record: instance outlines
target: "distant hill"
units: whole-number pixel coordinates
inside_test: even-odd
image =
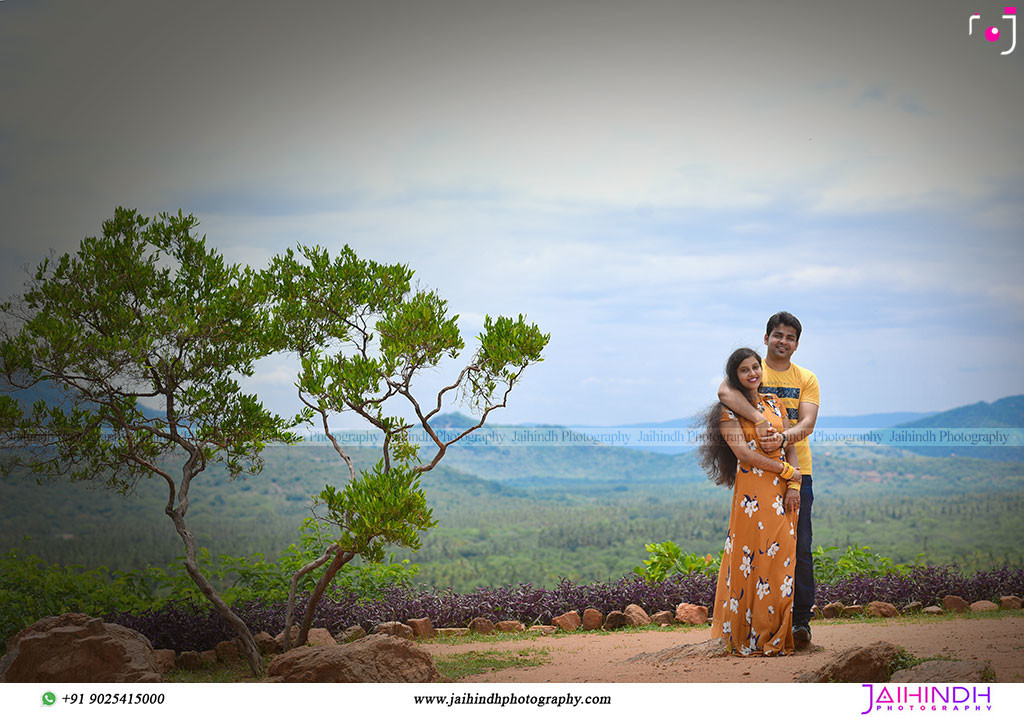
[[[1003,398],[991,403],[980,402],[929,415],[930,416],[902,424],[901,427],[964,427],[1019,428],[1024,427],[1024,395],[1016,395]]]
[[[894,412],[845,416],[832,416],[826,415],[819,418],[817,425],[823,428],[888,428],[902,423],[927,417],[933,413],[909,412]],[[667,421],[659,422],[624,424],[616,427],[630,428],[634,427],[653,428],[690,428],[693,424],[693,417],[672,419]]]
[[[535,479],[554,474],[566,477],[566,473],[577,473],[591,477],[636,474],[638,469],[621,452],[646,454],[652,458],[639,472],[650,478],[657,474],[667,478],[684,477],[688,481],[700,476],[694,460],[678,461],[695,448],[691,445],[668,445],[664,446],[601,447],[578,453],[575,447],[545,447],[545,461],[529,449],[512,447],[503,451],[524,451],[521,461],[508,462],[509,455],[493,454],[494,448],[474,446],[453,448],[453,460],[461,469],[502,480],[501,475],[518,463],[518,479],[525,473]],[[939,428],[965,429],[976,428],[1024,428],[1024,395],[1004,397],[992,403],[980,402],[936,413],[895,412],[841,416],[820,416],[815,429],[855,430],[860,429],[885,429],[889,430]],[[915,454],[936,457],[958,456],[1003,461],[1024,461],[1024,447],[908,446],[904,449]],[[587,428],[685,430],[694,428],[693,417],[657,422],[594,426]],[[459,413],[440,414],[431,424],[438,428],[463,429],[474,424],[476,420]],[[487,465],[491,457],[497,458],[500,465]],[[493,428],[516,428],[488,423]],[[537,429],[540,424],[519,424]]]
[[[846,416],[821,416],[816,423],[817,429],[880,429],[889,428],[905,422],[927,417],[934,414],[914,412],[895,412]],[[689,418],[681,418],[660,422],[626,424],[612,428],[640,428],[669,429],[677,428],[689,430],[695,427],[693,416]],[[667,446],[661,447],[653,446],[633,449],[664,454],[681,454],[691,452],[695,446]]]
[[[48,405],[64,405],[67,401],[65,394],[50,382],[44,382],[31,388],[14,391],[9,393],[18,403],[24,411],[30,410],[33,404],[41,400],[45,401]],[[160,418],[163,414],[159,411],[153,410],[139,404],[140,409],[146,418]]]
[[[933,413],[905,412],[866,414],[850,416],[831,416],[827,415],[820,417],[816,423],[816,427],[825,428],[888,428],[908,422],[925,418],[934,415]]]
[[[1024,395],[1016,395],[1003,398],[991,403],[981,402],[956,408],[895,426],[895,428],[920,429],[937,428],[965,429],[976,428],[1024,428]],[[1024,461],[1024,447],[973,447],[967,446],[945,447],[922,447],[907,448],[921,455],[941,457],[950,455],[1006,461]]]

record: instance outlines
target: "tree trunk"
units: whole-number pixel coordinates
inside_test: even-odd
[[[185,546],[185,566],[189,575],[200,590],[213,605],[218,614],[225,619],[239,637],[242,644],[245,657],[254,676],[262,679],[267,675],[263,661],[250,630],[240,618],[232,612],[230,608],[219,595],[214,587],[198,568],[195,558],[196,552],[194,537],[186,527],[183,516],[176,510],[166,510]]]
[[[294,613],[298,581],[306,574],[324,564],[338,548],[336,543],[326,549],[320,557],[299,569],[291,578],[285,616],[283,652],[289,651],[293,646],[291,642],[291,630],[294,620]]]
[[[297,640],[297,645],[304,645],[308,638],[308,633],[312,623],[315,610],[327,587],[341,568],[354,557],[354,553],[345,551],[338,551],[315,587],[308,602],[300,627],[300,631]]]

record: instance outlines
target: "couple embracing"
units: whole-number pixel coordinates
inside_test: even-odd
[[[785,655],[810,645],[809,622],[815,595],[811,553],[812,462],[807,438],[814,429],[820,400],[816,375],[790,361],[798,346],[802,328],[795,315],[780,311],[768,320],[764,341],[767,351],[763,361],[751,348],[738,349],[729,357],[718,400],[704,415],[704,440],[699,449],[700,463],[715,483],[733,488],[731,514],[713,607],[712,637],[723,637],[736,655]]]

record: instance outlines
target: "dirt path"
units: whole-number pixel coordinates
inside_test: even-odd
[[[820,667],[845,648],[884,640],[903,647],[916,657],[947,655],[955,658],[988,661],[1000,682],[1024,682],[1024,617],[1016,616],[990,619],[898,618],[883,622],[859,622],[841,621],[812,623],[815,650],[778,658],[690,658],[664,665],[654,665],[643,662],[627,662],[628,658],[680,645],[701,642],[710,638],[710,628],[671,627],[632,633],[589,633],[497,642],[478,642],[453,645],[429,644],[423,645],[435,656],[486,650],[546,649],[549,660],[542,666],[506,669],[464,678],[463,682],[537,683],[549,682],[790,682],[803,673]]]

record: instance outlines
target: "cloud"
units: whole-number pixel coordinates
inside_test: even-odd
[[[39,261],[47,248],[70,251],[121,203],[149,214],[181,208],[198,214],[202,230],[229,260],[260,266],[294,243],[353,246],[362,257],[410,264],[421,283],[445,295],[467,334],[478,331],[484,315],[525,313],[553,335],[547,361],[532,371],[507,416],[572,420],[673,418],[708,400],[704,377],[719,375],[725,355],[739,344],[759,346],[765,315],[785,306],[810,328],[799,354],[828,378],[830,409],[927,409],[940,405],[927,381],[906,381],[919,352],[970,344],[973,357],[938,365],[944,400],[1024,391],[1020,371],[1000,365],[960,386],[952,376],[973,361],[1018,347],[1022,316],[1020,226],[1024,219],[1021,52],[1007,59],[967,37],[958,3],[630,3],[303,3],[207,3],[182,1],[168,7],[134,3],[2,3],[0,10],[0,90],[6,101],[0,120],[0,277],[5,288],[21,285],[20,263]],[[263,363],[252,384],[282,406],[294,401],[290,364]],[[865,376],[882,377],[889,389],[872,394],[857,390]],[[584,386],[579,376],[610,377]]]

